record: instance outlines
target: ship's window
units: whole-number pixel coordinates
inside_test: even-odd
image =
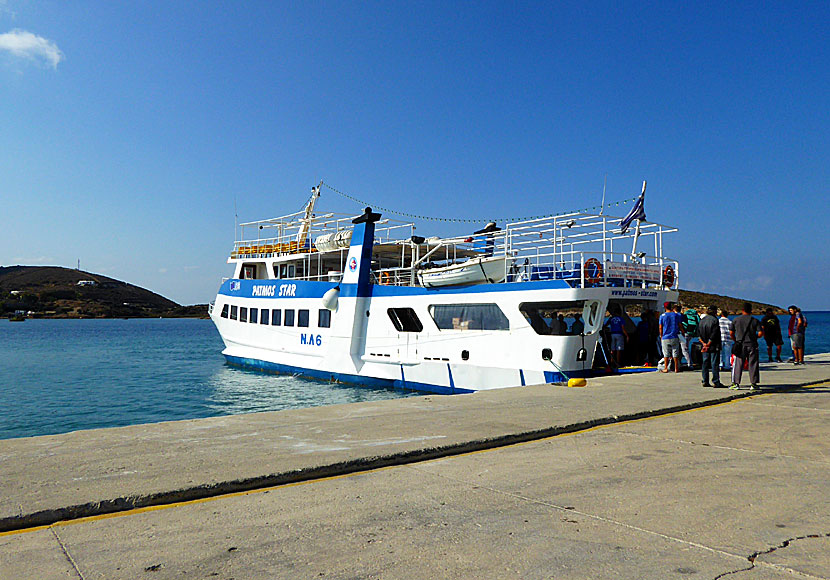
[[[224,318],[228,318],[229,314],[229,305],[225,304],[222,309],[220,317]]]
[[[247,317],[248,311],[247,307],[240,307],[240,312],[239,321],[242,322],[247,322]]]
[[[591,304],[596,310],[595,302],[589,302],[587,309],[585,300],[577,301],[558,301],[523,303],[519,305],[519,310],[537,334],[544,335],[571,335],[590,334],[593,330],[594,323],[585,321],[586,312],[591,313]]]
[[[271,326],[281,326],[281,321],[282,313],[281,309],[273,309],[271,312]]]
[[[295,310],[291,309],[286,309],[284,312],[284,326],[294,326],[295,318]]]
[[[280,273],[279,278],[294,278],[296,275],[296,268],[295,264],[282,264],[280,268]]]
[[[242,279],[255,279],[255,275],[256,267],[252,265],[244,265],[242,269]]]
[[[274,278],[279,279],[280,279],[280,269],[279,264],[274,263],[276,264],[273,264],[273,268]]]
[[[251,308],[250,311],[249,322],[255,324],[258,322],[258,309],[256,308]]]
[[[388,315],[396,329],[400,332],[422,332],[423,326],[416,313],[412,308],[389,308],[387,311]]]
[[[309,327],[309,310],[305,309],[298,310],[297,323],[297,327]]]
[[[453,304],[451,305],[430,305],[430,313],[439,329],[446,330],[509,330],[509,321],[497,304]]]
[[[327,309],[320,309],[318,312],[318,328],[329,328],[331,323],[331,311]]]
[[[268,325],[269,324],[270,312],[268,309],[260,309],[260,324],[264,325]]]
[[[230,311],[230,317],[233,321],[237,319],[237,315],[238,307],[234,305],[232,305]]]

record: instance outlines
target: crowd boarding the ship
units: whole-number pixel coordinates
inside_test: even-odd
[[[483,224],[453,237],[423,237],[416,234],[414,223],[392,219],[368,207],[357,217],[314,211],[322,192],[316,186],[301,212],[241,224],[228,261],[235,269],[232,277],[223,281],[209,312],[225,344],[223,352],[228,364],[271,372],[296,374],[325,380],[444,393],[456,393],[564,381],[590,375],[609,358],[600,338],[606,311],[657,310],[664,302],[677,300],[678,263],[664,253],[664,236],[678,229],[644,219],[645,182],[640,196],[626,217],[583,211]]]

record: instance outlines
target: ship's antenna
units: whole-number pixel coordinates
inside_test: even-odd
[[[605,204],[605,199],[607,180],[607,172],[605,175],[603,190],[601,208],[599,214],[599,215],[603,215]]]
[[[238,223],[237,200],[237,196],[235,192],[234,195],[234,215],[235,219],[234,226],[234,240],[237,241],[238,239],[237,235],[238,233]]]

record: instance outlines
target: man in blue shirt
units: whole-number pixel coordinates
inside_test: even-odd
[[[610,331],[610,346],[617,365],[620,368],[622,361],[622,355],[625,348],[625,343],[629,338],[624,326],[624,322],[620,314],[619,309],[615,308],[611,316],[605,325]]]
[[[659,323],[659,329],[664,359],[664,367],[662,372],[669,372],[669,359],[673,360],[675,373],[680,373],[680,345],[679,334],[682,315],[673,311],[672,302],[665,302],[664,305],[665,312],[660,316]]]

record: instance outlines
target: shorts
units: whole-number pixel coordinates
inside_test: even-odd
[[[804,333],[795,333],[790,336],[791,344],[792,349],[804,349]]]
[[[625,350],[625,342],[624,335],[620,334],[612,334],[610,338],[611,338],[610,345],[612,351],[621,351]]]
[[[681,351],[680,350],[680,342],[679,338],[672,338],[670,339],[662,339],[661,344],[662,344],[663,356],[666,358],[680,358]]]
[[[774,345],[779,346],[783,345],[783,340],[780,335],[772,337],[767,337],[765,334],[764,338],[768,347],[770,347]]]

